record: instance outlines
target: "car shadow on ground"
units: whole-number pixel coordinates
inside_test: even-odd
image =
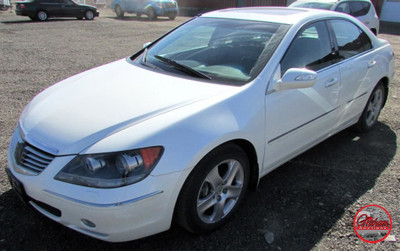
[[[76,18],[55,18],[49,19],[45,21],[32,20],[28,18],[25,20],[8,21],[4,21],[0,23],[7,24],[14,24],[31,23],[46,23],[59,22],[76,21],[84,22],[87,21],[94,21],[92,20],[86,20],[84,19],[80,20]]]
[[[160,22],[173,21],[166,17],[158,17],[158,18],[154,20],[150,20],[144,15],[140,17],[135,16],[131,16],[117,17],[104,17],[106,18],[121,21],[127,21],[144,22]]]
[[[39,250],[67,247],[73,249],[96,250],[100,249],[115,250],[132,250],[136,249],[167,250],[207,249],[218,250],[242,249],[251,250],[310,250],[330,231],[344,214],[349,213],[346,209],[364,194],[374,187],[376,180],[387,167],[394,156],[397,148],[395,133],[386,124],[378,123],[374,130],[366,134],[360,134],[350,130],[346,130],[330,138],[262,178],[257,189],[248,193],[245,201],[236,213],[225,226],[209,234],[197,235],[191,234],[174,224],[169,231],[135,241],[120,243],[108,243],[93,239],[68,229],[50,220],[22,204],[11,190],[0,196],[0,246],[7,250],[27,249],[34,247]],[[352,221],[341,226],[344,238],[354,234]],[[273,237],[268,244],[265,238],[265,234]]]

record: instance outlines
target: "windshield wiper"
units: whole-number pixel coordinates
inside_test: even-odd
[[[211,80],[212,78],[211,77],[207,75],[188,66],[181,64],[174,60],[158,55],[154,55],[155,58],[172,66],[176,69],[183,71],[193,76],[199,77],[200,78],[207,79]]]

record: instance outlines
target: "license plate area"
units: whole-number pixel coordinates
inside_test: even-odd
[[[26,193],[23,185],[11,172],[7,167],[6,169],[5,169],[10,183],[13,189],[24,204],[28,204],[27,203],[29,199]]]

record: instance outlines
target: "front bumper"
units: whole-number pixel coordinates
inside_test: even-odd
[[[178,8],[157,8],[156,11],[157,16],[169,16],[171,14],[177,15],[178,13]]]
[[[24,190],[23,199],[40,212],[51,219],[79,232],[99,239],[111,242],[118,242],[132,240],[158,233],[169,229],[172,219],[173,211],[181,183],[181,173],[175,173],[157,176],[149,176],[141,182],[125,187],[109,189],[98,189],[74,185],[54,180],[55,175],[75,156],[68,156],[56,157],[39,175],[28,175],[18,172],[19,167],[14,160],[14,150],[18,140],[18,133],[14,133],[8,154],[8,162],[9,168],[7,173],[20,183]]]

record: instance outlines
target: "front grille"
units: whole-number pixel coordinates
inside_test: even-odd
[[[37,148],[33,146],[26,142],[19,142],[16,147],[14,156],[17,164],[22,167],[37,175],[43,171],[50,163],[54,158],[55,156]]]

